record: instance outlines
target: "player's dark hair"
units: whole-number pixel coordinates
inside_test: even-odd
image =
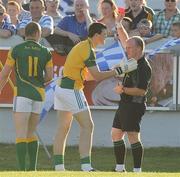
[[[26,37],[31,36],[32,36],[32,37],[36,35],[36,33],[41,31],[41,28],[39,24],[33,21],[31,22],[30,23],[26,25],[25,30],[25,35]]]
[[[89,27],[88,33],[88,37],[92,38],[95,34],[101,34],[102,31],[106,29],[107,29],[106,25],[102,23],[96,22],[92,23]]]

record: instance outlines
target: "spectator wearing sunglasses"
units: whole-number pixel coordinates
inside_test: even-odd
[[[176,22],[180,21],[180,11],[177,6],[179,0],[164,0],[165,9],[156,14],[155,14],[153,22],[153,31],[156,35],[146,41],[148,43],[153,42],[157,40],[164,38],[162,37],[166,37],[170,36],[171,31],[171,27],[174,22]]]
[[[154,31],[155,33],[159,33],[165,36],[169,36],[170,34],[170,29],[172,24],[176,21],[180,21],[180,11],[177,7],[177,4],[179,0],[164,0],[165,8],[165,9],[158,13],[154,16],[154,21],[153,25],[154,27]]]
[[[7,16],[5,7],[1,4],[0,5],[0,37],[3,38],[7,38],[14,34],[16,31],[16,27],[10,23],[9,22],[7,19]]]

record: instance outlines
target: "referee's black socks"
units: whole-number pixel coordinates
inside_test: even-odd
[[[114,148],[114,152],[116,160],[116,169],[114,170],[118,171],[121,171],[125,170],[125,166],[124,165],[125,163],[126,149],[125,143],[123,139],[122,140],[113,142]]]
[[[142,161],[143,157],[144,150],[141,142],[136,142],[138,143],[131,144],[132,154],[133,154],[134,166],[134,172],[140,172],[141,170]]]

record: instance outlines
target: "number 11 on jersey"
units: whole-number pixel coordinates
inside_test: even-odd
[[[38,72],[37,73],[38,67],[38,57],[34,57],[30,56],[28,58],[28,64],[29,68],[28,69],[28,73],[29,77],[36,77]]]

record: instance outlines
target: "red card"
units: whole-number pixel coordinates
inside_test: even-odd
[[[118,7],[118,12],[123,15],[125,15],[125,8],[121,7]]]

